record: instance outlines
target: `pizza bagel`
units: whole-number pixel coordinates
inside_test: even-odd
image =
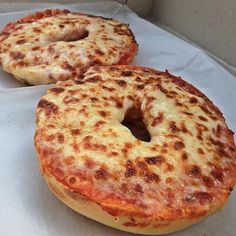
[[[35,145],[39,160],[41,172],[53,193],[63,202],[76,211],[90,218],[112,227],[129,232],[143,234],[163,234],[172,232],[182,229],[199,221],[222,208],[234,186],[236,178],[236,149],[233,137],[233,132],[227,127],[224,117],[217,107],[202,93],[194,87],[180,78],[172,75],[168,71],[162,72],[147,68],[131,66],[93,66],[85,73],[82,80],[74,80],[60,81],[43,96],[38,104],[36,114],[36,122]],[[141,119],[151,137],[146,136],[137,138],[132,131],[123,123],[139,124]]]
[[[73,13],[67,10],[52,9],[34,13],[21,19],[14,23],[9,23],[5,28],[0,35],[0,64],[3,70],[11,74],[17,79],[23,82],[33,85],[47,84],[54,83],[59,80],[65,80],[73,77],[77,77],[93,65],[129,64],[133,59],[137,51],[138,46],[131,31],[127,25],[111,19],[77,13]]]

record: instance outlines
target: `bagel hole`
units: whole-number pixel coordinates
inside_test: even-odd
[[[75,30],[69,33],[68,33],[61,38],[59,38],[55,41],[60,41],[71,42],[81,40],[87,37],[88,37],[89,33],[86,29],[78,29],[80,30]]]
[[[131,107],[133,108],[130,108],[126,111],[125,116],[122,122],[121,123],[122,125],[127,127],[131,132],[133,135],[133,136],[142,141],[149,142],[150,142],[151,138],[150,135],[143,122],[142,114],[141,110],[135,107]]]

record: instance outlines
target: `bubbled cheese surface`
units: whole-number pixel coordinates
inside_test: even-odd
[[[197,219],[223,206],[236,180],[236,151],[232,131],[229,130],[221,113],[206,96],[185,81],[166,72],[161,72],[146,68],[127,66],[94,66],[85,73],[83,80],[59,82],[42,97],[37,108],[37,126],[35,138],[35,143],[39,158],[42,173],[47,172],[71,191],[79,194],[89,200],[98,203],[104,210],[113,215],[138,216],[156,220]],[[141,141],[134,137],[129,129],[121,124],[127,110],[133,107],[140,109],[144,123],[151,137],[150,142]]]
[[[9,23],[0,35],[0,63],[4,71],[13,74],[16,78],[29,84],[35,85],[53,83],[59,80],[65,80],[69,78],[76,77],[85,71],[89,66],[97,64],[103,65],[120,64],[127,64],[131,62],[137,50],[137,44],[131,31],[128,26],[120,22],[105,18],[74,13],[64,10],[46,10],[24,18],[14,23]]]

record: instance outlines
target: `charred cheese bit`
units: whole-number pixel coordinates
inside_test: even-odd
[[[59,80],[65,80],[69,78],[76,78],[85,71],[92,65],[96,65],[129,64],[133,59],[137,50],[137,44],[131,31],[127,25],[114,20],[101,17],[85,15],[78,13],[72,13],[66,10],[46,10],[43,12],[37,12],[14,23],[9,23],[5,28],[0,35],[0,63],[4,71],[12,74],[21,81],[34,85],[54,83]]]
[[[127,231],[148,234],[169,233],[188,226],[214,212],[223,206],[233,188],[236,178],[236,150],[233,138],[233,133],[229,130],[221,113],[206,96],[185,81],[166,72],[160,72],[152,69],[130,66],[94,66],[85,73],[83,80],[59,82],[44,95],[37,107],[37,126],[35,138],[35,144],[42,171],[53,192],[65,203],[82,214],[105,224]],[[121,124],[127,111],[135,108],[140,110],[145,125],[151,137],[150,142],[144,142],[134,137],[129,129]],[[88,204],[84,211],[83,204]],[[59,188],[61,195],[56,192]],[[130,116],[136,117],[135,113]]]

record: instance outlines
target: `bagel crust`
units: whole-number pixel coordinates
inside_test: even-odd
[[[59,80],[65,80],[69,78],[77,77],[93,65],[129,64],[133,59],[137,51],[138,46],[131,31],[127,25],[117,21],[107,18],[76,13],[71,13],[69,10],[49,9],[25,17],[14,23],[9,23],[5,28],[0,35],[0,64],[3,70],[11,74],[17,79],[23,82],[33,85],[47,84],[54,83]]]
[[[223,207],[236,181],[236,149],[233,137],[233,133],[227,126],[221,112],[204,94],[180,78],[172,75],[168,72],[162,72],[147,68],[131,66],[93,66],[85,73],[83,79],[75,81],[71,80],[59,82],[44,95],[38,105],[36,113],[36,122],[35,145],[39,159],[41,171],[54,194],[66,204],[76,211],[88,217],[115,228],[135,233],[146,234],[161,234],[173,232],[195,223]],[[121,124],[128,111],[135,108],[139,110],[144,123],[151,137],[150,142],[142,141],[134,137],[129,129]]]

